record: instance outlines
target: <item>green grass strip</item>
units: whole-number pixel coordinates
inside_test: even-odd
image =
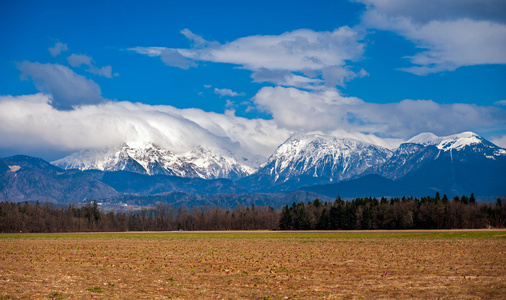
[[[239,232],[235,231],[225,232],[143,232],[107,233],[28,233],[0,234],[0,240],[13,239],[103,239],[218,239],[222,238],[227,239],[506,239],[506,230],[477,230],[469,231],[463,230],[433,231],[413,231],[407,230],[405,231],[333,231],[325,232],[317,231],[313,232],[309,231],[294,232],[276,231],[255,231]]]

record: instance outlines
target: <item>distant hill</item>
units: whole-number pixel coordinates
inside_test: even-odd
[[[42,159],[19,155],[0,160],[0,200],[5,200],[17,202],[24,201],[34,201],[38,200],[43,201],[65,203],[81,202],[86,200],[107,198],[117,196],[120,194],[109,186],[89,175],[80,171],[65,171],[50,164]]]

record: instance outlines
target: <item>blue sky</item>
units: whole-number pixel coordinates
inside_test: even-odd
[[[501,0],[470,1],[439,1],[364,0],[356,1],[165,1],[1,1],[0,6],[0,140],[0,154],[7,155],[21,152],[51,158],[80,149],[101,147],[124,142],[151,142],[172,147],[183,144],[185,149],[203,141],[182,135],[183,142],[165,134],[167,128],[183,128],[189,122],[197,125],[209,141],[224,140],[254,154],[265,156],[293,132],[316,131],[339,135],[345,130],[386,139],[394,144],[425,131],[446,135],[471,130],[506,148],[506,4]],[[151,123],[154,113],[162,115],[160,123]]]

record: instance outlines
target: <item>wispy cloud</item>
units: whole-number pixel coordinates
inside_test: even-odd
[[[98,67],[94,64],[93,60],[90,56],[79,54],[72,54],[66,58],[68,62],[72,67],[81,67],[82,65],[89,66],[85,71],[104,77],[111,78],[118,75],[112,73],[112,67],[110,66]]]
[[[112,68],[111,66],[97,67],[93,65],[86,70],[86,71],[97,75],[109,78],[111,78],[114,76],[119,76],[119,73],[112,73]]]
[[[183,55],[176,49],[163,49],[160,54],[161,59],[166,65],[176,67],[183,69],[188,69],[191,67],[195,67],[198,65],[193,61],[189,59],[188,59]]]
[[[357,76],[347,63],[360,59],[364,51],[364,45],[361,41],[363,36],[351,28],[345,26],[329,32],[318,32],[307,29],[302,29],[284,33],[279,35],[264,35],[248,36],[223,44],[215,42],[210,42],[186,29],[181,32],[193,42],[193,47],[186,49],[178,49],[159,47],[136,47],[129,50],[150,56],[160,56],[166,64],[182,68],[193,66],[190,62],[203,61],[232,64],[236,65],[254,72],[253,79],[258,82],[268,81],[283,85],[294,84],[298,86],[302,83],[307,85],[316,84],[326,81],[332,85],[342,85],[346,81]],[[176,63],[164,61],[166,53],[177,57]],[[268,72],[273,72],[270,76],[266,76]]]
[[[67,44],[64,44],[60,42],[57,42],[54,47],[52,47],[48,48],[48,50],[53,57],[55,57],[59,55],[63,52],[68,51],[68,49]]]
[[[506,64],[506,5],[504,1],[498,0],[471,0],[467,1],[451,0],[447,1],[427,0],[404,1],[400,0],[360,0],[368,6],[362,17],[362,26],[383,30],[392,31],[411,41],[421,50],[413,56],[407,58],[413,63],[412,67],[404,68],[405,71],[420,75],[444,71],[452,71],[460,67],[485,64]]]
[[[324,84],[324,79],[306,77],[306,76],[297,75],[293,73],[288,70],[273,70],[262,68],[252,73],[251,77],[254,82],[262,83],[263,82],[268,82],[283,86],[310,89],[316,86],[320,86]]]
[[[490,139],[491,142],[498,146],[503,147],[501,148],[506,148],[506,135],[502,135],[504,136],[495,137]]]
[[[231,97],[243,96],[246,94],[242,93],[240,93],[230,90],[232,89],[222,88],[224,89],[215,88],[214,91],[214,93],[220,95],[220,97],[228,96]]]

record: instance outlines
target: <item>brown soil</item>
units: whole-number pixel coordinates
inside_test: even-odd
[[[292,299],[378,299],[506,299],[506,239],[319,239],[191,238],[172,237],[168,234],[167,238],[80,238],[8,239],[0,240],[0,299],[240,299]]]

